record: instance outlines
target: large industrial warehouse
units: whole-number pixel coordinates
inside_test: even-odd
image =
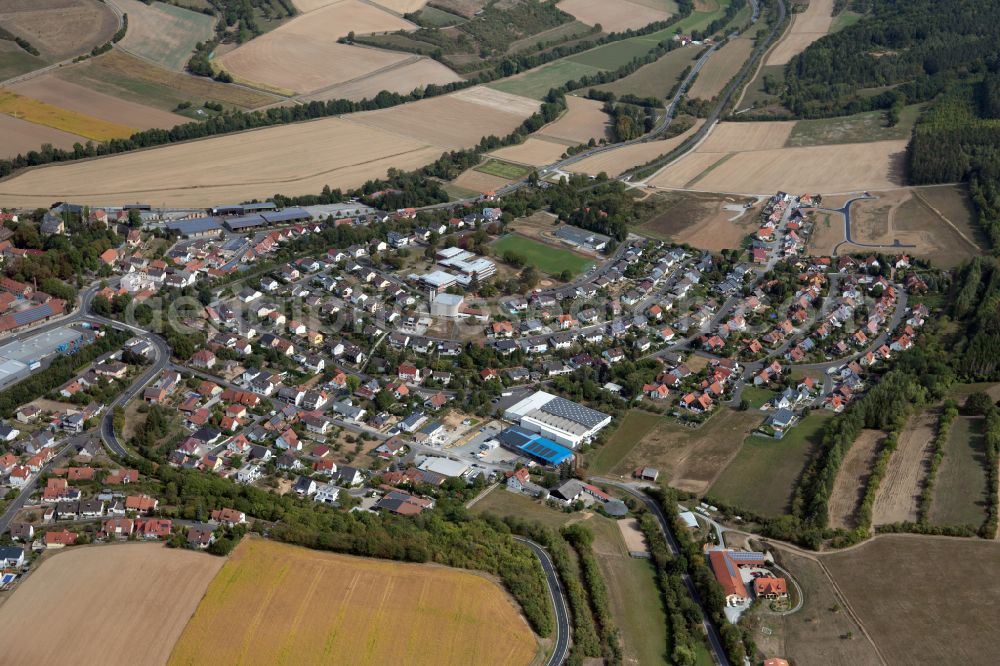
[[[561,397],[542,391],[538,391],[507,409],[504,414],[504,418],[518,424],[524,429],[537,433],[557,443],[574,449],[589,441],[602,429],[610,424],[612,417]]]

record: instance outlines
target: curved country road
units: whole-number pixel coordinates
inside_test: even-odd
[[[555,644],[553,652],[545,666],[558,666],[564,662],[568,653],[570,628],[566,601],[553,564],[548,554],[542,546],[526,538],[514,535],[514,539],[530,548],[540,560],[545,576],[551,599],[555,610],[556,630]]]

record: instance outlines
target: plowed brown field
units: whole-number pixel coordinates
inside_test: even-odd
[[[928,468],[931,455],[931,444],[936,432],[938,417],[937,412],[925,411],[911,417],[899,438],[897,448],[891,457],[885,477],[881,481],[873,508],[873,525],[877,525],[907,521],[915,521],[917,517],[917,504]]]
[[[833,0],[810,0],[809,5],[805,12],[793,16],[792,23],[786,35],[773,49],[766,60],[766,65],[785,65],[795,56],[805,50],[808,46],[828,33],[832,22]]]
[[[883,432],[876,430],[864,430],[849,450],[842,463],[828,502],[829,520],[831,528],[841,528],[852,529],[856,527],[856,511],[864,494],[867,482],[879,443],[885,437]]]

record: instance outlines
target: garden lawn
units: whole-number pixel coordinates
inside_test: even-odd
[[[562,250],[516,234],[510,234],[496,241],[493,246],[495,256],[502,257],[503,253],[510,250],[521,256],[525,262],[550,275],[557,275],[567,270],[575,275],[584,271],[592,264],[591,260],[567,250]]]
[[[736,457],[727,467],[709,491],[709,496],[723,502],[767,516],[780,516],[788,510],[794,487],[820,437],[823,425],[832,414],[826,411],[813,411],[780,440],[753,435],[748,437]]]

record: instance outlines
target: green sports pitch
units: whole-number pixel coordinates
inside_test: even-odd
[[[515,234],[509,234],[496,241],[493,245],[494,255],[501,258],[506,251],[512,251],[524,258],[526,264],[534,266],[539,270],[550,275],[558,275],[568,269],[574,276],[588,269],[594,263],[588,259],[567,250],[561,249]]]

